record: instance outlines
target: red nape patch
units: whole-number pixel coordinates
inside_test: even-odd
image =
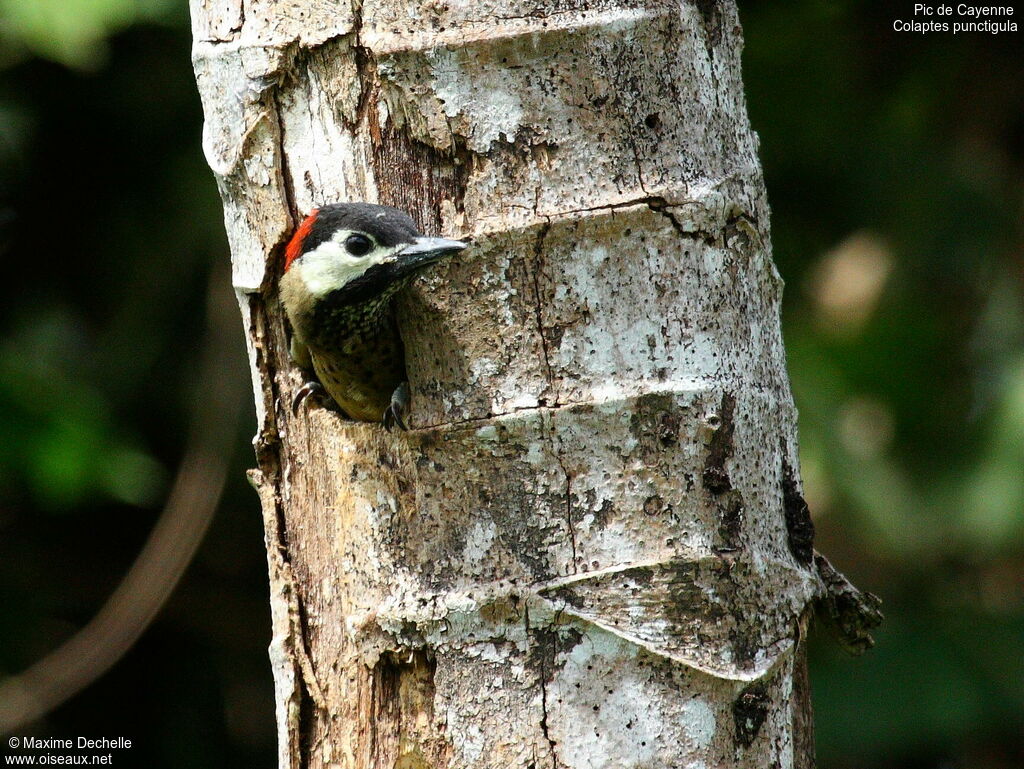
[[[284,270],[286,273],[293,261],[300,256],[305,240],[310,233],[319,213],[319,209],[313,209],[309,215],[304,219],[296,231],[286,248]]]

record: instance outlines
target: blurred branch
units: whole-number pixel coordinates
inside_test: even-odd
[[[221,498],[242,402],[236,377],[225,375],[223,364],[238,343],[237,316],[224,269],[216,269],[211,277],[208,294],[206,344],[202,352],[199,385],[193,402],[188,446],[163,511],[141,552],[123,580],[94,618],[66,643],[22,673],[0,682],[0,732],[8,733],[42,717],[103,675],[133,646],[170,596],[201,542]]]

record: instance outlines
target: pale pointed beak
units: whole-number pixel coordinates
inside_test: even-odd
[[[438,261],[444,257],[462,250],[466,248],[468,244],[462,241],[435,237],[415,237],[414,242],[396,252],[395,257],[403,272],[410,271],[423,267]]]

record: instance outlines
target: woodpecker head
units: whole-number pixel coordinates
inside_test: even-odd
[[[419,270],[467,246],[461,241],[421,236],[409,216],[394,208],[363,203],[329,204],[312,211],[300,225],[286,249],[285,264],[286,280],[315,302],[331,295],[332,301],[344,304],[357,304],[388,295],[402,286]]]

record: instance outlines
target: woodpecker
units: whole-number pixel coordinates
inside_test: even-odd
[[[421,236],[410,217],[396,208],[362,203],[338,203],[316,208],[304,219],[286,247],[284,269],[280,284],[281,301],[292,327],[291,357],[300,367],[313,370],[323,388],[351,420],[380,422],[406,429],[403,416],[408,406],[404,353],[393,310],[393,297],[421,270],[467,247],[463,241]],[[300,390],[292,407],[297,409],[303,398],[321,388],[312,381]]]

